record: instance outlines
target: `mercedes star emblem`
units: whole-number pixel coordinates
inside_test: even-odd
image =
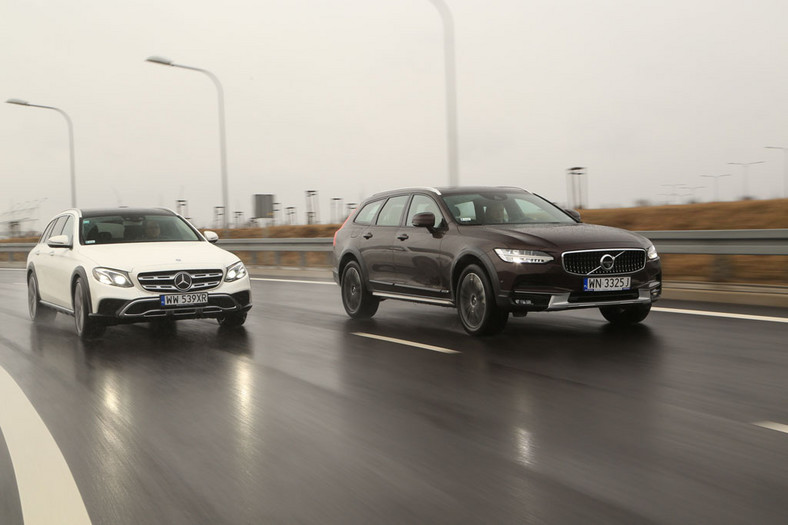
[[[174,276],[174,284],[177,289],[181,291],[185,291],[189,290],[192,286],[192,277],[188,273],[184,272],[180,272]]]

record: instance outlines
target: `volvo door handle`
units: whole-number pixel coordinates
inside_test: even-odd
[[[410,237],[408,235],[403,233],[403,234],[398,235],[397,238],[398,239],[402,241],[406,240]]]
[[[374,236],[373,235],[371,232],[367,232],[362,235],[365,239],[369,239]]]

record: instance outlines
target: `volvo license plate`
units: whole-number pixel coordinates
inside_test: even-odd
[[[584,278],[584,291],[616,291],[629,290],[631,283],[631,277],[593,277],[593,278]]]
[[[208,303],[208,293],[186,293],[184,294],[169,294],[160,296],[160,302],[161,306],[184,306],[204,304]]]

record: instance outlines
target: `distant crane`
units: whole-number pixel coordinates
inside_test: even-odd
[[[33,223],[38,222],[38,215],[41,204],[47,199],[45,198],[35,200],[11,205],[11,209],[0,214],[0,236],[11,237],[20,237],[33,230]],[[23,227],[27,223],[31,224],[27,227]]]

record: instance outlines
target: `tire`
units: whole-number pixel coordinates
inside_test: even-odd
[[[49,308],[41,304],[37,278],[35,272],[31,272],[28,278],[28,307],[31,320],[35,323],[41,323],[50,321],[56,316],[56,311]]]
[[[242,326],[245,322],[247,317],[247,311],[237,312],[220,315],[217,319],[218,322],[221,327],[229,328],[233,328]]]
[[[466,332],[473,336],[492,335],[502,331],[508,322],[508,312],[500,310],[496,303],[493,288],[486,273],[477,265],[470,265],[463,270],[458,282],[456,303],[460,320]]]
[[[652,304],[648,304],[623,305],[607,306],[600,307],[600,312],[607,321],[615,325],[630,325],[638,323],[644,320],[648,316]]]
[[[345,267],[342,274],[341,285],[341,292],[343,305],[348,315],[354,319],[367,319],[373,317],[379,306],[380,300],[369,292],[364,284],[363,274],[359,265],[356,261],[351,261]]]
[[[150,324],[151,331],[158,336],[164,336],[173,334],[177,331],[175,319],[170,317],[164,317],[162,318],[158,318],[151,321]]]
[[[90,312],[90,300],[87,285],[83,283],[82,278],[77,278],[74,286],[73,297],[74,316],[76,332],[81,339],[86,340],[101,336],[107,327],[89,316]]]

